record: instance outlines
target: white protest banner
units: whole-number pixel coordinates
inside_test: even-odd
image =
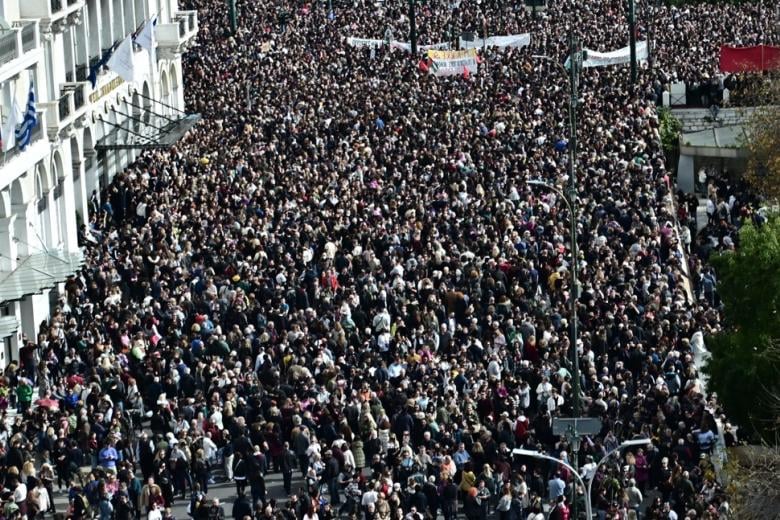
[[[584,49],[587,53],[587,58],[582,65],[583,68],[599,67],[613,65],[628,63],[630,62],[630,47],[627,47],[604,53],[588,49]],[[638,63],[639,62],[648,60],[648,46],[646,41],[636,43],[636,54]]]
[[[498,47],[502,48],[507,47],[519,48],[529,45],[531,40],[531,36],[528,32],[523,34],[519,34],[502,36],[493,36],[486,39],[475,38],[474,40],[466,40],[460,38],[459,43],[461,49],[465,49],[489,47]]]
[[[458,51],[431,50],[427,52],[427,56],[430,60],[430,73],[438,77],[462,74],[466,71],[470,73],[476,73],[478,70],[478,61],[476,48]]]
[[[386,40],[376,39],[370,39],[362,38],[348,37],[346,41],[349,46],[356,47],[371,47],[376,48],[387,44]]]
[[[450,50],[450,42],[443,42],[429,45],[418,46],[418,52],[426,52],[430,50]],[[396,48],[401,49],[407,52],[411,52],[411,43],[405,42],[396,41],[392,41],[390,45],[392,48]]]

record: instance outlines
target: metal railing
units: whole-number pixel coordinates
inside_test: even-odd
[[[19,56],[19,40],[17,36],[17,31],[12,29],[0,32],[0,65],[3,65],[15,59]]]
[[[23,52],[27,52],[36,48],[37,46],[37,38],[36,31],[35,22],[25,22],[22,26],[21,30],[22,46]]]
[[[59,98],[58,102],[58,116],[60,121],[64,121],[69,116],[71,111],[70,108],[70,104],[69,95],[66,94]]]
[[[56,13],[62,10],[62,0],[50,0],[50,4],[51,10],[52,13]]]
[[[86,82],[67,82],[61,86],[61,95],[67,95],[72,93],[73,101],[73,111],[77,111],[85,105],[86,99]]]
[[[76,111],[85,105],[86,97],[85,90],[85,86],[83,83],[76,86],[73,90],[74,108],[75,106]]]
[[[84,64],[80,64],[76,66],[76,81],[87,81],[89,74],[89,66]]]

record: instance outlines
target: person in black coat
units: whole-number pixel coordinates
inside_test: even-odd
[[[417,485],[414,487],[414,491],[411,495],[409,501],[410,506],[416,508],[416,510],[424,514],[428,510],[429,506],[426,494],[425,494],[421,485]]]
[[[244,517],[248,517],[252,518],[252,507],[250,502],[243,492],[239,493],[233,504],[232,512],[232,516],[234,520],[243,520]]]
[[[435,484],[435,477],[431,475],[425,483],[422,490],[426,497],[428,508],[430,518],[436,518],[440,502],[440,498],[438,490]]]
[[[127,494],[125,493],[119,493],[114,502],[114,520],[131,520],[135,518],[135,512]]]
[[[454,520],[456,516],[456,504],[458,492],[458,487],[454,483],[451,478],[448,477],[442,488],[441,497],[441,502],[442,512],[445,520]]]
[[[291,485],[293,470],[297,462],[297,458],[294,452],[290,449],[288,441],[284,445],[283,452],[280,458],[281,474],[282,472],[285,494],[289,496],[291,493]]]

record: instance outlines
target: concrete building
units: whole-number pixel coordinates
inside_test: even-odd
[[[84,262],[77,238],[78,229],[86,219],[91,194],[105,186],[145,148],[165,147],[184,133],[197,120],[184,114],[184,104],[181,55],[194,42],[198,27],[197,12],[179,10],[177,0],[0,0],[0,127],[5,127],[14,110],[20,123],[32,82],[37,102],[38,124],[33,129],[31,142],[23,151],[16,147],[0,153],[0,340],[0,369],[17,356],[24,335],[34,340],[40,323],[46,320],[63,282]],[[102,55],[157,15],[155,54],[133,44],[134,82],[127,82],[105,67],[97,67]],[[95,86],[89,79],[91,68],[97,73]]]

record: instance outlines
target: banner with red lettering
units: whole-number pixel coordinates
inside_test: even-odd
[[[720,50],[720,71],[730,73],[730,72],[765,71],[780,68],[780,47],[775,47],[763,45],[748,47],[738,47],[722,46]]]

